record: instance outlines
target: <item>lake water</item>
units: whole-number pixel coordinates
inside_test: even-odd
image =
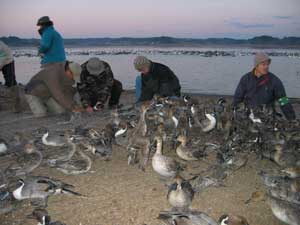
[[[79,63],[83,63],[91,57],[96,56],[103,60],[108,62],[111,66],[115,77],[121,81],[125,89],[133,89],[135,80],[137,73],[133,67],[133,61],[136,56],[140,54],[147,56],[152,60],[169,66],[176,74],[179,78],[184,92],[219,94],[233,94],[236,86],[241,76],[252,69],[253,61],[253,53],[257,50],[251,49],[240,49],[188,48],[168,48],[132,47],[114,47],[98,48],[66,48],[68,60],[75,61]],[[267,49],[266,52],[270,53],[272,58],[271,71],[279,77],[283,82],[289,97],[300,97],[300,50]],[[40,65],[40,58],[36,56],[36,49],[32,48],[19,48],[14,50],[16,69],[16,74],[18,82],[24,83],[28,82],[33,75],[39,71]],[[218,51],[212,54],[208,51]],[[0,75],[0,82],[4,78]]]

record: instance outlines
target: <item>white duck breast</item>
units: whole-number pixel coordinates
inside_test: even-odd
[[[157,143],[156,151],[152,159],[152,166],[154,170],[155,171],[162,176],[167,177],[174,177],[177,173],[180,167],[180,166],[173,158],[166,156],[165,157],[162,153],[162,138],[159,137],[158,139],[156,136],[155,141],[156,139]]]
[[[255,118],[253,111],[251,109],[251,112],[249,116],[250,120],[254,123],[262,123],[261,119],[259,118]]]
[[[174,123],[175,127],[176,129],[178,125],[178,123],[179,123],[177,118],[174,116],[172,116],[172,119]]]
[[[23,196],[22,193],[23,188],[25,184],[23,182],[20,187],[19,187],[15,190],[14,190],[12,194],[13,194],[14,198],[18,200],[23,200],[27,198]]]
[[[165,177],[173,177],[176,175],[176,171],[171,169],[170,166],[170,164],[174,165],[175,163],[169,158],[162,155],[154,155],[152,159],[152,166],[155,171],[159,174]]]
[[[208,125],[203,127],[202,130],[204,132],[208,132],[214,129],[216,125],[216,119],[212,114],[208,114],[206,113],[205,115],[206,117],[209,121]]]
[[[184,208],[189,206],[191,202],[189,200],[186,194],[182,191],[177,191],[179,192],[171,192],[169,195],[169,202],[171,206],[178,208]]]
[[[169,187],[169,191],[167,197],[168,200],[171,206],[177,209],[181,209],[185,210],[188,209],[192,202],[194,196],[194,192],[191,185],[186,181],[183,181],[181,178],[178,182],[178,180]]]
[[[123,128],[125,129],[120,129],[115,133],[115,137],[117,137],[123,135],[127,130],[127,128]]]
[[[7,152],[8,148],[6,144],[7,143],[1,142],[0,143],[0,154],[3,154]]]

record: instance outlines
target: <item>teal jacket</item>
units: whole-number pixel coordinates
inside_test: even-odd
[[[41,64],[45,64],[58,62],[62,62],[66,61],[66,57],[64,48],[64,44],[63,39],[59,33],[55,30],[53,26],[49,26],[43,31],[41,39],[41,45],[39,49],[39,54],[42,54],[43,56],[41,63]]]

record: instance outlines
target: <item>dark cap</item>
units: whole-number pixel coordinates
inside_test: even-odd
[[[47,23],[52,22],[49,17],[50,16],[44,16],[40,18],[39,17],[37,24],[37,26],[40,26]]]

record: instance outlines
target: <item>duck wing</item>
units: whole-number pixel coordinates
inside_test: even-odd
[[[166,161],[166,166],[168,170],[173,171],[182,171],[183,169],[182,167],[177,161],[170,157],[164,156],[163,155],[164,159],[165,163]]]
[[[206,214],[202,212],[194,211],[187,212],[167,211],[161,211],[158,217],[158,219],[163,221],[166,222],[171,225],[175,224],[186,225],[218,225],[218,223],[212,218]]]

